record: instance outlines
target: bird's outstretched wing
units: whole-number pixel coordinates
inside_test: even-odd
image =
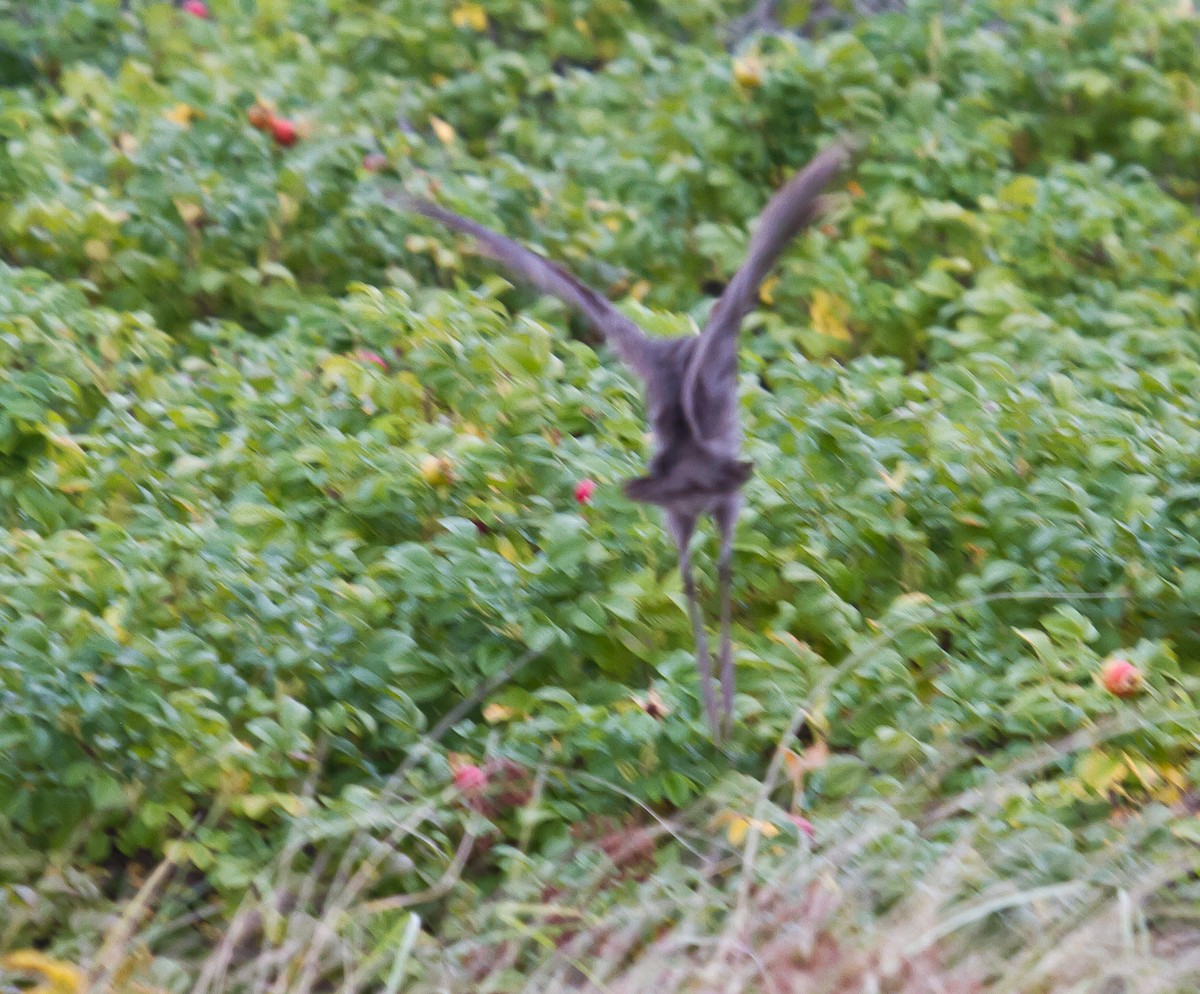
[[[552,262],[487,227],[423,199],[403,194],[388,194],[387,199],[406,211],[418,213],[450,228],[472,236],[485,252],[529,285],[566,303],[589,321],[624,362],[645,379],[650,374],[652,366],[648,339],[637,325],[620,313],[608,299]]]
[[[733,416],[736,390],[737,336],[743,318],[754,308],[760,286],[792,239],[821,212],[821,192],[849,162],[849,149],[840,141],[820,153],[771,198],[759,218],[745,260],[715,305],[689,362],[681,396],[684,413],[696,438],[704,440],[719,436]]]

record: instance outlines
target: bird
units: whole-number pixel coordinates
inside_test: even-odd
[[[842,138],[822,150],[771,197],[756,221],[745,259],[714,304],[700,334],[651,338],[609,300],[554,262],[483,225],[421,197],[402,192],[387,194],[387,199],[406,212],[418,214],[474,239],[481,251],[538,292],[555,297],[580,314],[643,384],[653,448],[646,475],[625,482],[623,490],[630,499],[659,507],[675,547],[693,635],[701,694],[712,737],[718,742],[732,724],[735,675],[730,631],[733,536],[743,504],[742,489],[752,473],[752,463],[740,458],[742,434],[738,410],[737,373],[738,334],[743,320],[756,306],[759,288],[791,241],[827,207],[826,187],[850,164],[850,143]],[[720,716],[713,688],[713,661],[696,592],[690,549],[699,519],[711,514],[719,537],[718,576],[720,607],[719,677],[721,690]]]

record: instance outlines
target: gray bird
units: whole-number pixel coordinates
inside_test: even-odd
[[[647,475],[627,482],[623,490],[631,499],[663,507],[668,530],[675,544],[695,642],[701,692],[714,740],[722,734],[712,683],[712,659],[697,600],[689,547],[699,517],[709,512],[713,517],[721,540],[718,567],[721,629],[719,654],[723,717],[731,722],[734,684],[733,657],[729,630],[732,539],[742,504],[741,489],[751,473],[753,464],[739,459],[741,439],[737,392],[737,336],[742,320],[754,308],[760,286],[792,239],[822,211],[821,192],[849,162],[847,147],[839,142],[819,154],[771,198],[757,221],[746,259],[715,304],[701,335],[652,339],[601,295],[555,264],[486,227],[425,200],[401,194],[390,197],[397,205],[473,237],[485,252],[534,288],[559,299],[587,318],[614,351],[643,381],[654,446]]]

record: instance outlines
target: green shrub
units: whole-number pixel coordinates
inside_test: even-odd
[[[970,750],[956,783],[1131,707],[1147,721],[1079,765],[1062,763],[1014,805],[1012,817],[1098,824],[1115,790],[1134,802],[1174,802],[1196,771],[1197,633],[1200,225],[1193,210],[1200,158],[1197,23],[1172,3],[918,5],[824,37],[755,39],[762,87],[740,85],[717,37],[734,4],[483,3],[486,30],[432,2],[214,2],[207,21],[159,4],[50,4],[7,25],[0,41],[26,53],[0,92],[0,828],[26,856],[0,882],[17,884],[56,857],[102,879],[202,825],[178,853],[223,894],[235,896],[296,815],[377,789],[431,727],[528,650],[534,658],[451,730],[449,748],[545,771],[535,811],[498,824],[502,839],[552,853],[581,819],[688,805],[733,767],[757,774],[800,702],[813,698],[808,727],[835,750],[806,796],[817,809],[887,792],[938,750]],[[703,734],[679,582],[659,522],[618,493],[646,452],[635,386],[560,309],[506,283],[450,237],[384,207],[380,188],[401,179],[576,266],[657,334],[686,331],[736,265],[767,190],[841,128],[870,135],[862,168],[827,220],[790,253],[744,337],[743,407],[755,473],[737,546],[738,734],[724,755]],[[1147,671],[1148,693],[1121,704],[1092,680],[1103,658],[1116,652]],[[245,116],[257,98],[300,120],[306,134],[283,150]],[[381,149],[395,174],[375,177],[361,157]],[[601,484],[586,508],[571,497],[583,477]],[[434,762],[422,784],[443,787],[449,770]]]

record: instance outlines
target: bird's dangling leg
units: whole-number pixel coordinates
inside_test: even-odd
[[[680,570],[695,642],[698,678],[707,717],[714,739],[719,741],[721,730],[713,688],[713,671],[712,660],[697,599],[690,554],[690,543],[696,524],[696,516],[668,511],[667,520],[668,528],[677,546]]]
[[[730,628],[733,537],[736,521],[740,511],[740,495],[734,494],[727,502],[720,505],[714,510],[713,515],[718,531],[720,544],[718,566],[718,578],[720,602],[720,642],[719,657],[724,726],[727,734],[732,732],[733,699],[735,679]]]

